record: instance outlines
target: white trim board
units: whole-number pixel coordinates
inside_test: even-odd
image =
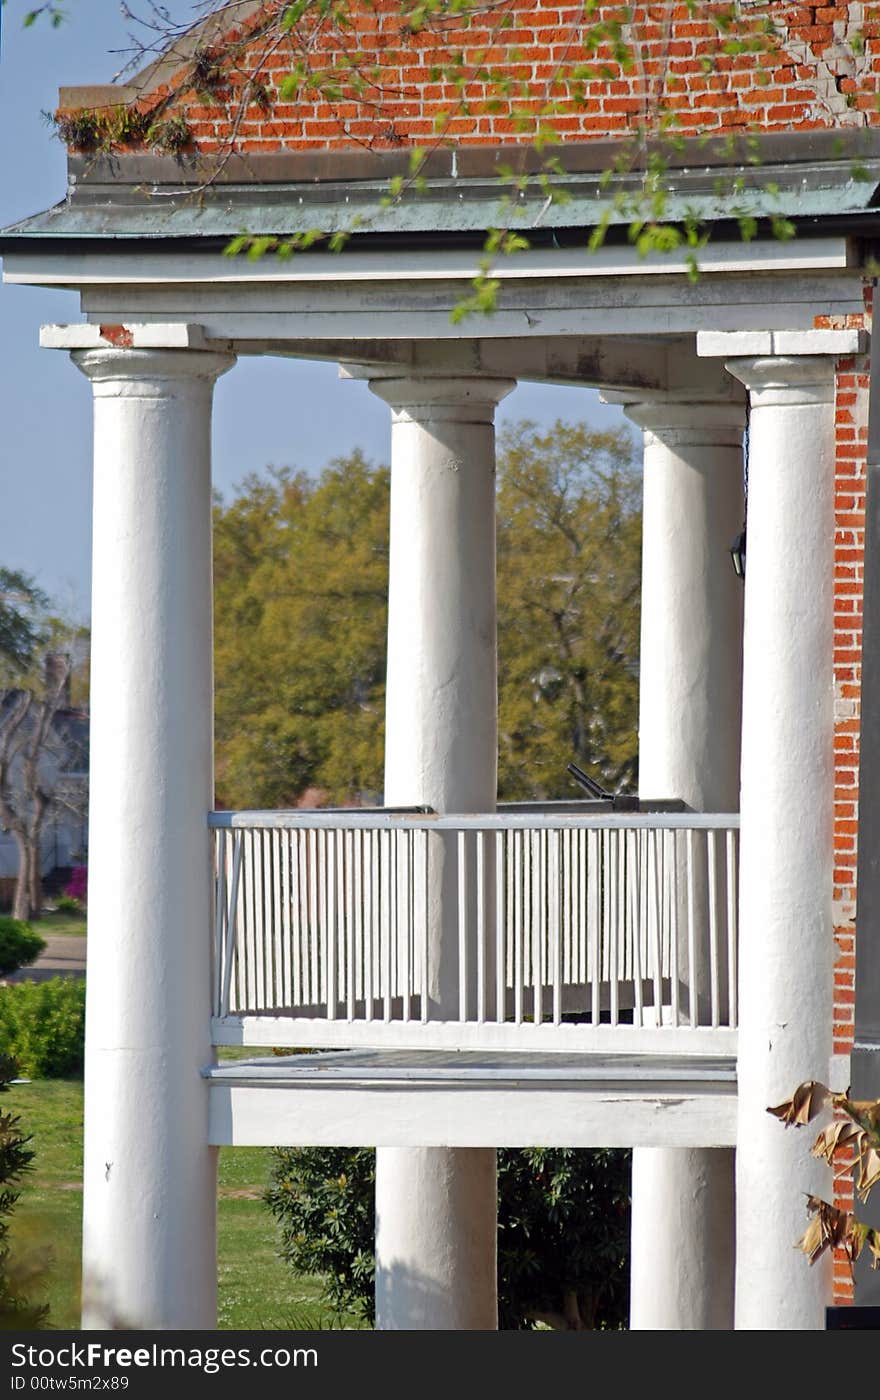
[[[4,256],[4,281],[20,284],[83,286],[104,283],[131,285],[207,282],[217,284],[258,283],[344,283],[382,281],[469,281],[480,272],[481,254],[461,249],[365,252],[351,249],[338,254],[302,254],[283,261],[269,254],[251,262],[246,256],[230,257],[214,252],[121,252],[116,239],[114,251],[91,250],[45,251],[37,240],[25,251],[11,250]],[[505,281],[607,277],[681,276],[690,273],[690,259],[673,253],[640,255],[631,246],[608,246],[592,252],[585,248],[533,249],[496,260],[491,275]],[[699,252],[698,265],[704,275],[765,272],[774,273],[844,270],[853,267],[851,245],[845,237],[795,239],[789,242],[766,240],[710,244]]]

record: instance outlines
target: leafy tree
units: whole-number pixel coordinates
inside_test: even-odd
[[[632,785],[636,774],[641,526],[641,481],[633,460],[633,440],[626,428],[604,433],[558,421],[543,433],[531,422],[521,422],[500,434],[498,523],[499,663],[499,792],[506,798],[547,798],[571,795],[564,768],[571,757],[600,775],[615,790]]]
[[[12,1256],[9,1241],[9,1217],[20,1195],[15,1188],[30,1168],[34,1155],[28,1146],[30,1138],[22,1133],[19,1116],[0,1112],[0,1330],[14,1330],[40,1327],[48,1312],[48,1306],[33,1303],[28,1296],[30,1289],[45,1267],[45,1257],[15,1260]],[[14,1061],[5,1056],[0,1056],[0,1093],[5,1092],[18,1071]]]
[[[522,1330],[539,1322],[567,1331],[624,1326],[628,1308],[629,1194],[629,1153],[564,1149],[502,1149],[498,1154],[499,1217],[498,1254],[499,1323],[505,1330]],[[366,1148],[277,1149],[273,1154],[272,1184],[264,1197],[280,1225],[280,1253],[297,1272],[321,1274],[326,1298],[337,1311],[352,1309],[372,1323],[374,1312],[374,1153]]]
[[[266,481],[251,477],[237,499],[215,510],[216,668],[218,798],[229,806],[291,806],[307,798],[342,803],[381,797],[387,613],[389,475],[356,453],[327,467],[317,480],[278,470]],[[572,756],[617,788],[630,782],[635,768],[640,540],[639,483],[628,432],[597,433],[582,425],[557,424],[545,433],[524,422],[501,436],[499,455],[499,580],[500,796],[509,798],[571,795],[564,765]]]
[[[275,472],[267,483],[250,477],[241,498],[215,511],[217,780],[219,801],[233,805],[294,806],[311,787],[329,801],[348,801],[381,793],[388,554],[388,473],[355,454],[330,464],[315,481],[301,473]]]
[[[23,921],[39,915],[42,905],[41,842],[44,825],[53,813],[66,808],[81,815],[86,793],[80,779],[68,780],[71,767],[82,770],[84,737],[77,733],[70,712],[72,680],[84,670],[85,635],[82,628],[70,626],[48,612],[43,595],[32,589],[33,611],[25,616],[26,631],[16,633],[18,645],[12,656],[0,657],[0,827],[12,833],[18,853],[19,864],[12,916]]]
[[[18,571],[0,568],[0,664],[15,670],[25,670],[32,660],[35,652],[43,638],[41,615],[49,601],[30,576]]]

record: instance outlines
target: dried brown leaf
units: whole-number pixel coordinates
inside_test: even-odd
[[[787,1125],[805,1125],[818,1115],[832,1099],[831,1091],[823,1084],[817,1081],[806,1081],[797,1088],[790,1099],[775,1107],[767,1108],[768,1112],[781,1119]]]
[[[830,1165],[835,1154],[850,1147],[855,1148],[856,1152],[861,1152],[861,1144],[864,1137],[864,1130],[848,1119],[836,1121],[819,1133],[811,1150],[812,1155],[816,1157],[824,1157]]]
[[[868,1144],[864,1135],[859,1160],[859,1174],[856,1189],[861,1200],[865,1201],[873,1187],[880,1183],[880,1151]]]
[[[810,1195],[807,1199],[807,1208],[814,1217],[797,1245],[809,1258],[811,1264],[815,1263],[826,1250],[843,1246],[852,1257],[848,1242],[852,1228],[856,1223],[852,1216],[818,1197]]]

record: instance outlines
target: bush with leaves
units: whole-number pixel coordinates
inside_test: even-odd
[[[498,1152],[499,1229],[498,1240],[499,1325],[506,1330],[524,1330],[539,1322],[570,1330],[624,1327],[628,1308],[629,1192],[629,1153],[564,1149],[504,1149]],[[336,1311],[351,1309],[372,1323],[374,1315],[374,1211],[375,1153],[370,1149],[306,1148],[275,1150],[271,1185],[265,1197],[281,1228],[280,1254],[297,1272],[322,1275],[326,1299]]]
[[[55,978],[44,982],[25,982],[0,988],[0,1040],[6,1052],[16,1060],[22,1074],[32,1078],[75,1076],[82,1072],[84,1052],[85,984],[80,978]]]
[[[28,923],[5,916],[0,916],[0,975],[5,975],[15,971],[19,968],[33,963],[46,947],[45,941]]]
[[[46,1263],[42,1252],[38,1258],[13,1259],[9,1243],[9,1217],[19,1197],[15,1187],[30,1168],[34,1154],[28,1147],[29,1137],[22,1134],[19,1116],[0,1112],[0,1330],[14,1330],[40,1327],[49,1307],[33,1303],[28,1296],[29,1288]],[[17,1072],[16,1063],[3,1055],[0,1059],[0,1093],[5,1092]]]
[[[88,871],[86,865],[79,865],[72,868],[70,879],[64,890],[62,897],[58,902],[58,908],[63,908],[62,899],[73,900],[80,910],[87,904]]]

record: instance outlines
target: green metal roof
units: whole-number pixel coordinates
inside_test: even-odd
[[[150,156],[72,158],[68,195],[59,205],[0,230],[0,252],[30,240],[227,240],[239,233],[281,237],[315,230],[420,240],[431,235],[472,241],[497,226],[567,241],[605,221],[611,230],[628,227],[637,216],[667,223],[719,224],[749,217],[763,223],[778,218],[866,228],[874,225],[880,194],[880,133],[859,131],[850,144],[837,133],[810,134],[810,141],[778,137],[759,164],[722,158],[695,142],[662,175],[662,197],[637,172],[607,176],[601,163],[610,146],[560,148],[553,153],[569,173],[543,179],[535,172],[519,192],[496,175],[497,168],[518,158],[518,151],[479,148],[437,153],[422,190],[388,201],[389,177],[407,168],[407,153],[320,153],[313,157],[286,153],[234,158],[212,172],[197,164]],[[532,165],[540,171],[540,160],[531,152]]]

